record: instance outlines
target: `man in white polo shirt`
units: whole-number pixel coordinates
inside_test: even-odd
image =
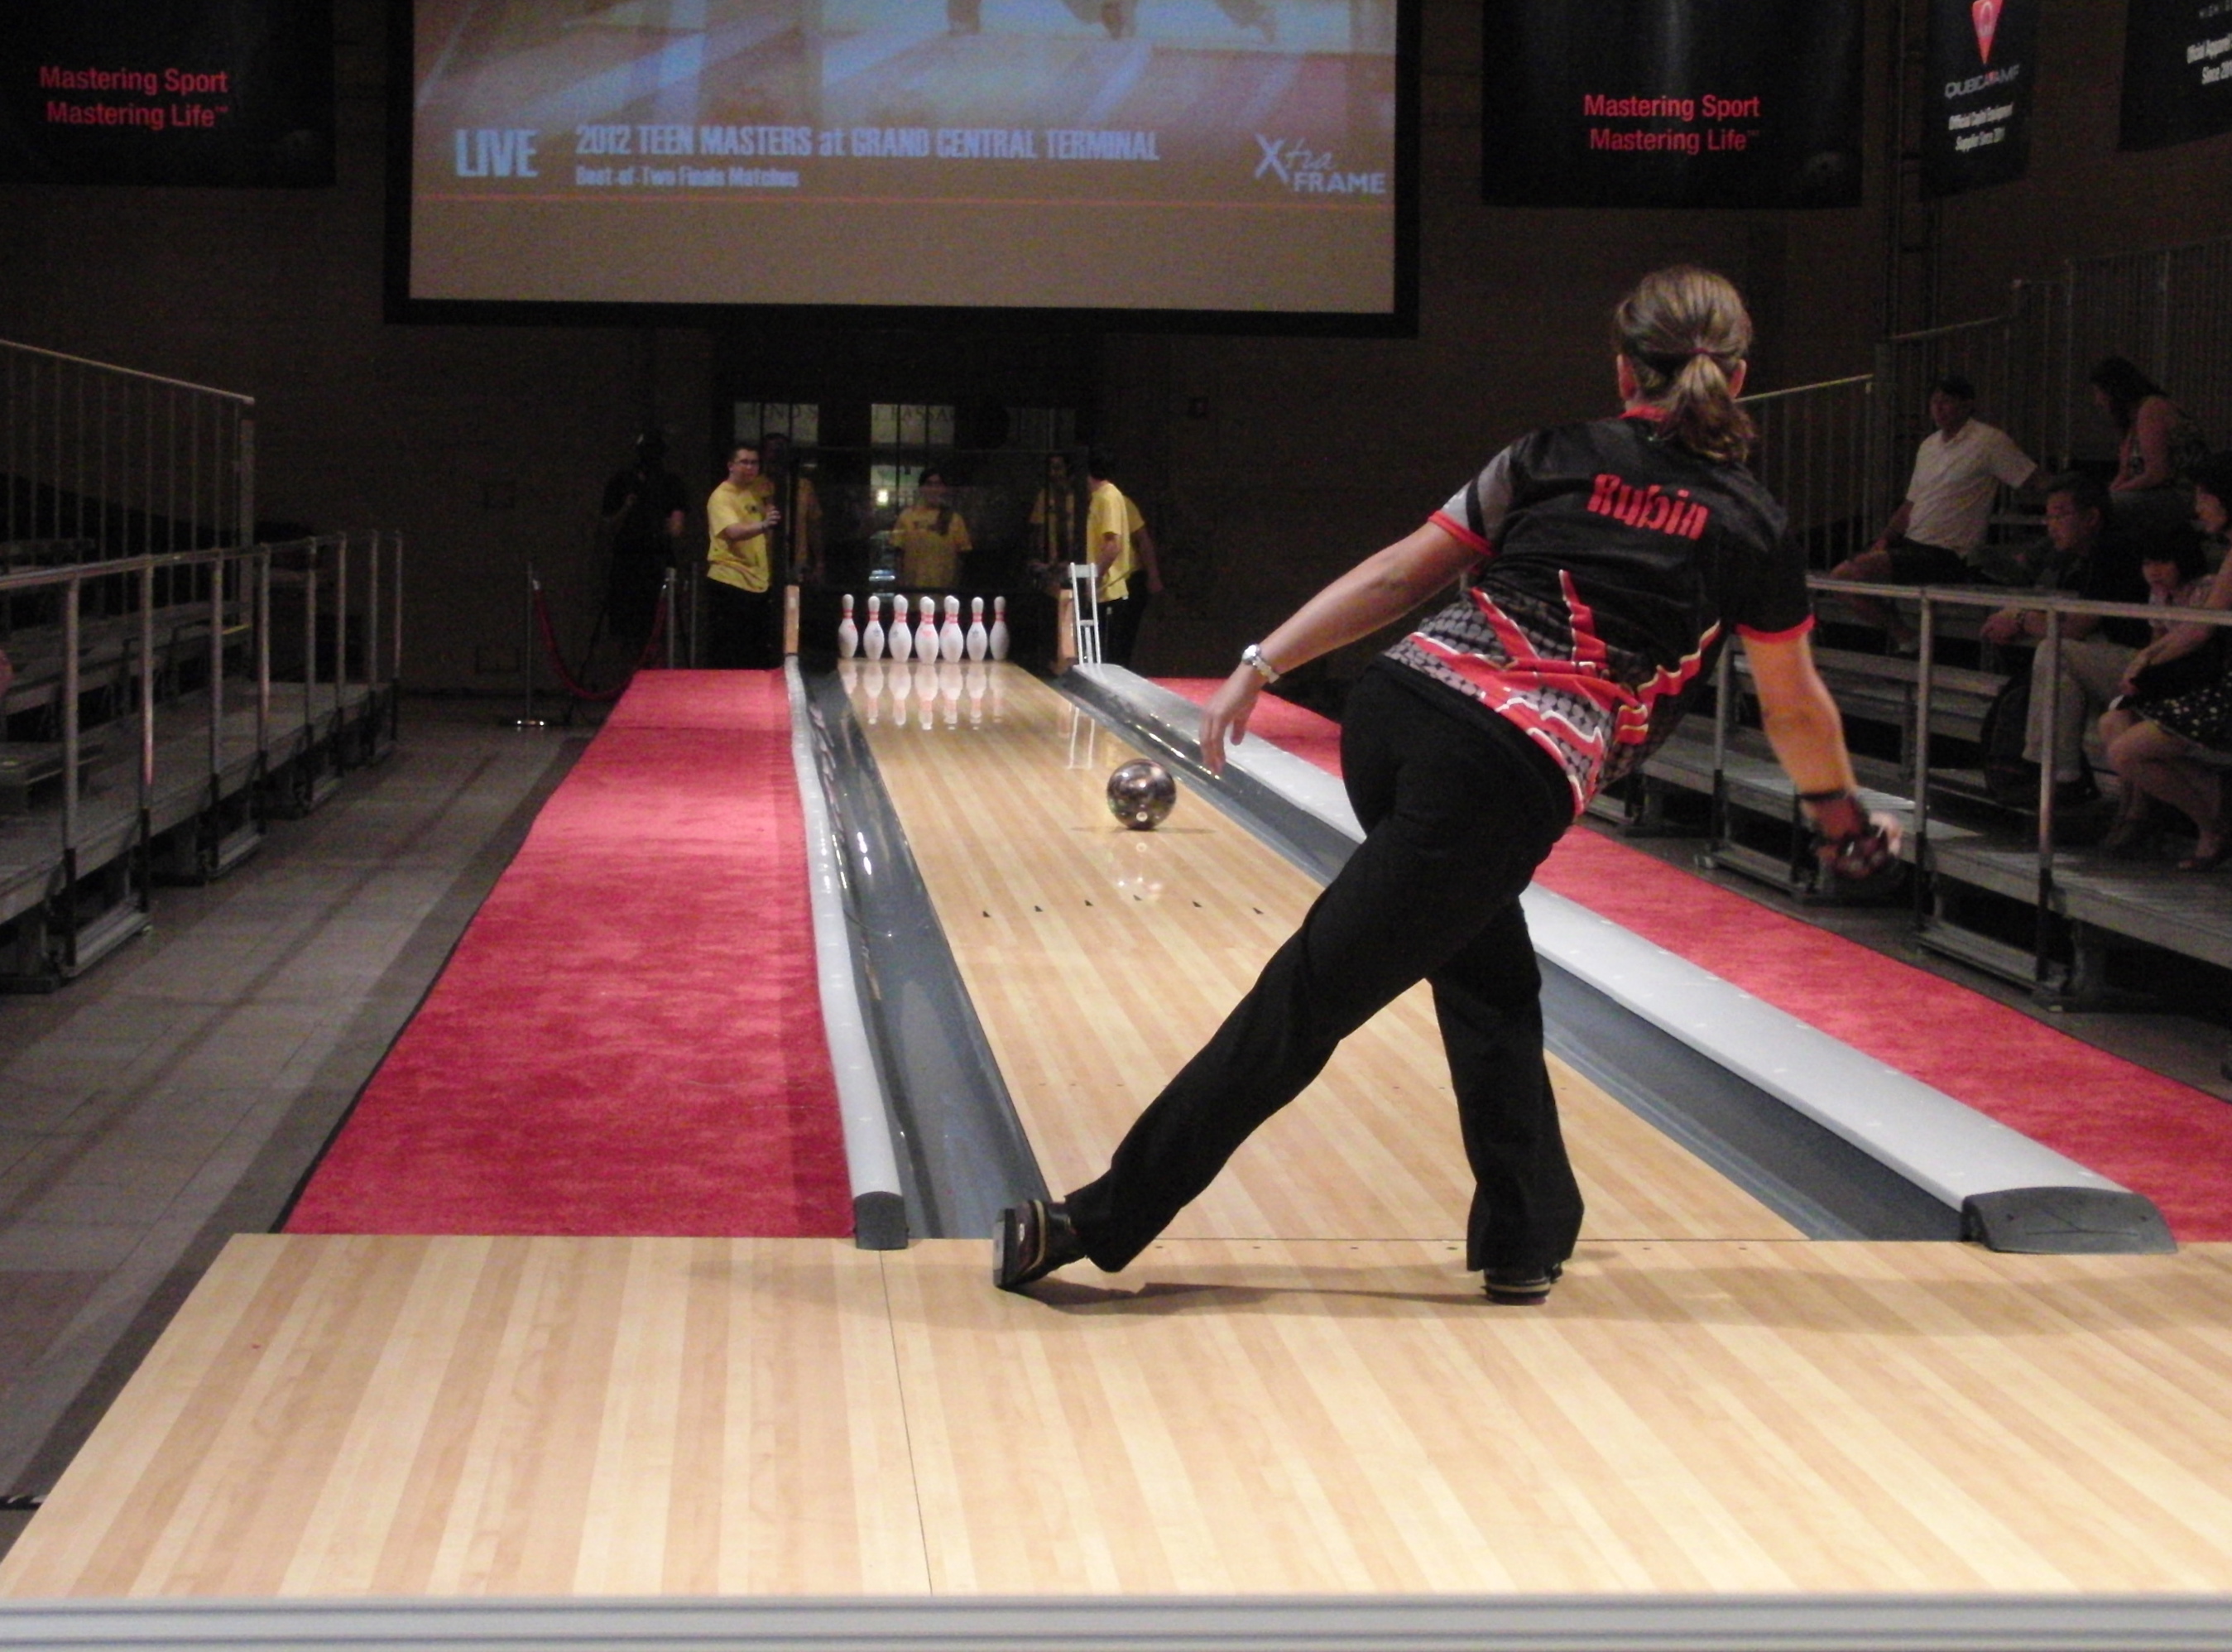
[[[1935,430],[1920,443],[1905,497],[1872,548],[1831,570],[1835,578],[1916,585],[1965,583],[1975,576],[1974,561],[1985,536],[1992,505],[2001,485],[2021,489],[2037,475],[2037,466],[2004,432],[1971,416],[1976,396],[1968,379],[1949,374],[1933,384],[1928,408]],[[1885,626],[1895,652],[1910,650],[1913,641],[1900,614],[1886,605],[1849,598],[1855,610]]]

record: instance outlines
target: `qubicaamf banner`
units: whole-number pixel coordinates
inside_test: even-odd
[[[0,178],[8,181],[88,184],[315,185],[334,179],[334,41],[329,0],[16,0],[0,29]]]
[[[1483,198],[1505,205],[1794,208],[1855,206],[1861,202],[1862,7],[1859,0],[1486,0],[1483,92]]]
[[[1941,197],[2018,179],[2027,170],[2030,138],[2031,90],[2036,78],[2035,46],[2039,0],[1931,0],[1922,169],[1926,193]]]
[[[2232,0],[2128,0],[2120,144],[2125,150],[2161,147],[2232,131]]]

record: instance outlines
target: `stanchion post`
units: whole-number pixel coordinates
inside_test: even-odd
[[[548,723],[536,713],[534,681],[537,641],[536,626],[536,599],[540,592],[539,581],[531,558],[526,563],[527,599],[522,665],[524,681],[524,702],[521,716],[509,720],[507,725],[518,730],[546,728]]]

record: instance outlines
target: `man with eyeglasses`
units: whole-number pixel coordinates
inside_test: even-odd
[[[2150,639],[2145,621],[2073,614],[2062,615],[2059,652],[2059,717],[2050,730],[2047,719],[2054,690],[2046,647],[2040,646],[2032,658],[2022,758],[2030,770],[1987,754],[1987,785],[2005,803],[2027,807],[2037,799],[2036,765],[2052,757],[2058,803],[2079,804],[2098,796],[2082,751],[2085,733],[2117,694],[2131,656]],[[2094,601],[2145,603],[2149,595],[2139,546],[2113,527],[2107,490],[2095,477],[2071,472],[2047,484],[2046,523],[2052,555],[2039,586]],[[1981,629],[1984,641],[2004,647],[2043,640],[2048,617],[2043,611],[2010,607],[1990,615]]]

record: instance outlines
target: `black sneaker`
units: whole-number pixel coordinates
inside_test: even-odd
[[[1534,1305],[1545,1302],[1562,1274],[1562,1264],[1554,1263],[1545,1265],[1524,1265],[1489,1268],[1483,1271],[1483,1286],[1489,1301],[1503,1305]]]
[[[1086,1252],[1070,1221],[1065,1203],[1033,1200],[1002,1210],[994,1238],[994,1282],[1000,1290],[1017,1291],[1058,1269],[1085,1259]]]

